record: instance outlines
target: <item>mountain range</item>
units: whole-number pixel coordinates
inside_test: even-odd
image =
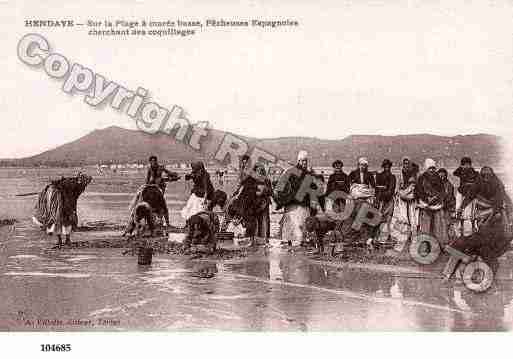
[[[348,168],[354,167],[359,156],[367,156],[371,167],[378,167],[385,157],[397,164],[404,155],[421,164],[429,156],[448,168],[457,166],[461,157],[470,156],[478,166],[486,164],[493,166],[499,164],[501,158],[500,137],[486,134],[462,135],[448,137],[425,134],[391,136],[373,135],[352,135],[339,140],[329,140],[310,137],[288,137],[265,139],[237,136],[247,142],[250,148],[257,147],[276,155],[285,160],[293,162],[299,150],[306,150],[309,154],[313,166],[330,166],[334,159],[341,159]],[[166,134],[151,135],[144,132],[112,126],[104,129],[96,130],[74,141],[30,157],[0,161],[0,165],[29,166],[67,166],[123,163],[146,163],[150,154],[157,155],[161,163],[178,163],[189,162],[200,159],[212,163],[213,157],[226,133],[215,129],[208,130],[208,135],[202,142],[202,150],[198,152],[187,145]],[[184,139],[191,137],[189,132]]]

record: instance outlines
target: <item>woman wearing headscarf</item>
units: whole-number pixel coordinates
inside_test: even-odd
[[[214,191],[214,188],[211,182],[210,177],[204,166],[203,162],[199,161],[191,163],[191,173],[185,176],[185,180],[192,180],[193,184],[193,188],[191,190],[191,194],[185,206],[181,212],[182,217],[187,221],[192,216],[197,213],[204,211],[207,207],[210,200],[211,202]]]
[[[441,179],[437,172],[436,162],[428,157],[425,162],[425,172],[419,176],[415,190],[415,194],[418,200],[419,214],[419,232],[431,235],[437,239],[441,244],[448,244],[448,219],[445,215],[444,203],[445,197],[445,189]]]
[[[362,199],[372,203],[374,198],[375,192],[375,181],[374,177],[372,173],[368,171],[368,161],[366,157],[362,157],[358,159],[358,168],[354,170],[349,174],[350,188],[350,193],[353,198],[358,199]]]
[[[260,237],[269,238],[270,228],[269,210],[270,198],[272,191],[270,182],[266,175],[265,169],[262,164],[257,163],[253,168],[252,174],[248,173],[240,177],[241,181],[240,186],[235,197],[229,203],[226,213],[226,217],[222,225],[222,230],[226,230],[229,223],[235,218],[241,220],[242,224],[246,230],[245,237],[250,237],[255,245],[255,236]]]
[[[57,180],[51,181],[40,194],[36,206],[36,212],[33,220],[45,229],[50,234],[56,233],[58,241],[57,245],[62,246],[62,235],[65,235],[65,245],[71,245],[71,232],[78,226],[77,205],[78,199],[91,181],[92,177],[80,172],[74,177],[63,177]]]
[[[498,258],[504,254],[510,247],[511,240],[513,236],[512,229],[512,203],[510,198],[506,192],[503,183],[495,174],[492,168],[486,166],[481,169],[480,176],[480,185],[476,197],[476,217],[479,221],[479,227],[467,236],[457,238],[451,243],[451,247],[467,254],[481,257],[492,269],[496,273],[499,265]]]
[[[456,235],[467,236],[471,234],[476,230],[475,223],[476,197],[480,189],[481,175],[472,166],[472,160],[468,157],[463,157],[460,162],[460,166],[454,171],[453,175],[459,178],[460,183],[456,193],[456,204],[455,209],[456,213],[456,217],[459,221],[456,223],[457,227]]]
[[[500,212],[501,210],[505,210],[509,213],[511,213],[512,205],[509,198],[506,193],[504,185],[501,180],[497,177],[492,168],[488,166],[483,166],[480,172],[481,182],[477,197],[480,201],[484,201],[488,202],[495,212]]]
[[[362,184],[367,186],[371,188],[375,188],[375,181],[373,176],[368,170],[368,161],[366,157],[362,157],[358,159],[358,168],[352,171],[349,175],[350,184]]]
[[[238,183],[236,188],[230,197],[227,204],[221,227],[221,231],[226,231],[230,223],[235,220],[238,222],[244,219],[248,210],[245,208],[250,204],[247,204],[255,199],[253,198],[248,198],[249,193],[254,198],[255,188],[254,181],[252,181],[250,174],[248,170],[250,159],[249,155],[244,154],[239,161],[239,172],[237,178]]]
[[[410,161],[406,156],[402,162],[402,168],[400,180],[398,184],[397,191],[394,197],[394,206],[392,218],[390,222],[390,236],[397,242],[393,252],[388,253],[395,255],[402,252],[408,240],[412,235],[416,235],[418,223],[418,210],[416,204],[415,190],[418,171],[418,166]]]
[[[287,181],[284,187],[278,186],[274,192],[273,196],[277,205],[277,209],[284,208],[284,214],[280,222],[280,237],[283,242],[296,246],[302,244],[304,240],[303,232],[303,228],[305,221],[312,213],[312,205],[308,193],[301,199],[297,199],[296,195],[301,187],[302,183],[306,176],[314,176],[308,169],[308,154],[305,150],[298,153],[296,168],[298,171],[298,175],[295,174],[289,175],[286,170],[282,176],[288,176]]]

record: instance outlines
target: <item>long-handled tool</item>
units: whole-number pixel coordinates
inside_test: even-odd
[[[28,193],[16,194],[15,196],[19,197],[26,196],[37,195],[41,192],[30,192]]]

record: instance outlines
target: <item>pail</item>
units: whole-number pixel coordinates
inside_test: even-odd
[[[151,265],[152,262],[153,248],[149,247],[141,247],[139,248],[138,257],[138,264],[141,265]]]
[[[219,232],[215,234],[216,238],[217,241],[221,241],[221,242],[225,241],[229,242],[233,242],[234,237],[234,233],[232,232]]]

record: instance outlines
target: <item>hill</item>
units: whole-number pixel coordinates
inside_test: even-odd
[[[379,166],[383,158],[388,158],[397,164],[405,155],[421,164],[427,156],[441,162],[443,166],[452,167],[458,164],[460,158],[466,155],[471,156],[477,165],[483,164],[496,165],[500,162],[500,150],[499,137],[485,134],[469,135],[461,135],[452,137],[438,136],[426,134],[410,135],[387,136],[375,135],[353,135],[340,140],[329,140],[307,137],[293,137],[266,139],[257,139],[239,136],[247,141],[251,148],[255,146],[277,155],[286,160],[294,161],[298,151],[302,149],[309,151],[313,166],[330,166],[333,160],[337,158],[342,159],[347,167],[354,167],[358,156],[367,156],[372,167]],[[155,154],[165,163],[189,162],[197,159],[208,160],[212,159],[225,134],[223,131],[210,130],[202,145],[202,151],[199,152],[165,134],[151,135],[141,131],[124,129],[119,127],[111,127],[94,131],[79,139],[34,156],[15,160],[1,161],[5,165],[31,166],[44,165],[50,166],[103,164],[118,163],[145,163],[150,154]]]

